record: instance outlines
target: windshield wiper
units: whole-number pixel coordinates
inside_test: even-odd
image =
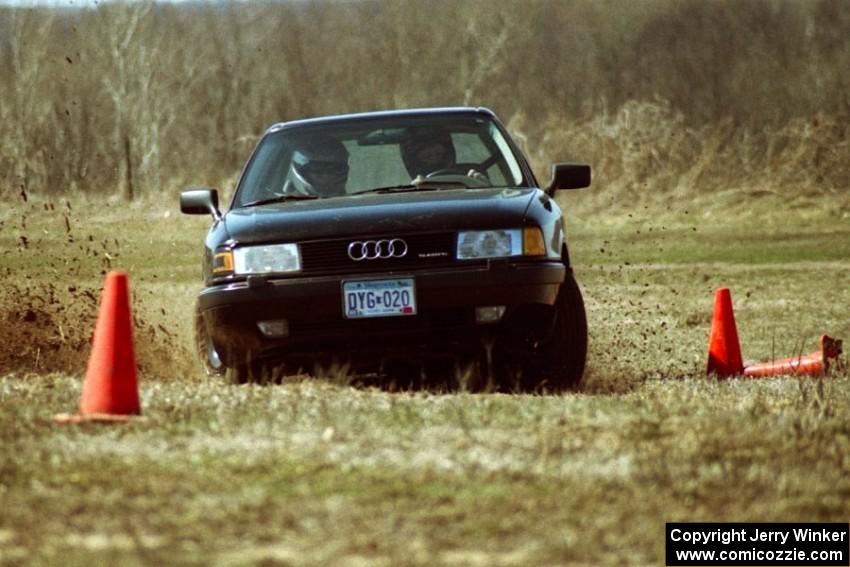
[[[261,199],[242,204],[243,207],[247,207],[291,201],[306,200],[314,200],[319,198],[319,196],[313,195],[291,194],[284,195],[278,195],[273,197]]]
[[[420,183],[404,184],[382,187],[359,191],[352,194],[377,193],[394,193],[401,192],[430,191],[460,187],[467,187],[465,183],[458,181],[425,181]]]
[[[403,185],[398,185],[374,188],[356,192],[353,194],[376,193],[389,193],[413,191],[417,191],[423,188],[419,185],[407,184],[401,184]],[[435,187],[428,187],[427,189],[433,190],[438,189]]]

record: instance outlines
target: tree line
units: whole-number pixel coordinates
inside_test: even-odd
[[[771,161],[794,155],[826,188],[850,187],[848,127],[850,112],[850,12],[842,0],[718,0],[567,1],[537,0],[316,0],[308,2],[195,3],[107,2],[91,8],[0,7],[0,176],[3,192],[61,193],[70,191],[120,193],[130,198],[199,183],[231,185],[259,134],[273,122],[322,114],[441,105],[483,105],[496,111],[529,149],[539,177],[549,160],[569,158],[590,161],[613,184],[633,185],[648,175],[666,187],[718,177],[693,170],[701,159],[708,170],[727,158],[746,169],[769,167]],[[746,145],[746,164],[737,145]]]

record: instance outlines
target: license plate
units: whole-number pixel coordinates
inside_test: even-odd
[[[416,315],[415,290],[413,277],[404,279],[349,281],[343,282],[343,308],[344,316],[349,319],[358,318]]]

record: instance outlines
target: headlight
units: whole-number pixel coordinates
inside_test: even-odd
[[[250,274],[256,274],[290,272],[300,271],[301,267],[299,250],[297,244],[279,244],[281,245],[249,246],[235,248],[233,252],[235,273],[243,275]]]
[[[544,256],[546,252],[541,229],[537,227],[527,227],[523,229],[476,231],[462,232],[458,234],[457,249],[457,259],[475,259],[517,256]]]
[[[507,230],[471,231],[459,233],[457,244],[457,259],[473,259],[515,256],[522,254],[522,242],[521,229]]]

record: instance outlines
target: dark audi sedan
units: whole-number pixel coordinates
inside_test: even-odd
[[[292,121],[270,126],[246,164],[227,213],[220,213],[216,189],[193,189],[181,193],[181,211],[190,214],[211,214],[213,223],[206,237],[203,267],[205,286],[197,301],[195,329],[202,362],[208,373],[228,376],[234,382],[258,381],[287,372],[310,371],[317,365],[340,363],[361,374],[427,379],[430,367],[452,368],[463,386],[558,390],[578,386],[585,368],[588,331],[582,297],[572,272],[561,211],[554,198],[555,191],[589,186],[590,166],[574,164],[554,164],[550,184],[541,189],[528,163],[494,113],[483,108],[450,108],[366,113]]]

